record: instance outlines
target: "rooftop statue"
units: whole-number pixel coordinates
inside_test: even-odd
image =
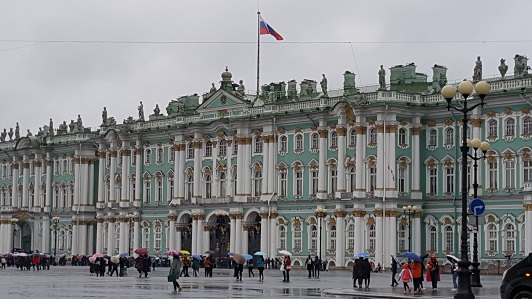
[[[81,130],[79,131],[83,130],[82,119],[80,115],[81,114],[78,114],[77,122],[77,126],[78,130]]]
[[[104,126],[107,122],[107,116],[108,118],[106,107],[103,107],[102,116],[102,124],[104,124]]]
[[[381,65],[378,73],[379,77],[379,89],[381,89],[385,90],[386,88],[386,83],[385,79],[386,73],[383,67],[383,65]]]
[[[43,136],[44,135],[44,131],[43,131],[42,127],[39,127],[39,132],[38,130],[37,136]]]
[[[519,78],[521,78],[528,74],[528,70],[527,61],[527,57],[517,54],[516,54],[514,58],[514,64],[515,62],[514,71],[514,77]]]
[[[66,134],[68,129],[68,125],[67,125],[66,121],[63,121],[63,123],[59,125],[58,132],[58,134]]]
[[[140,101],[140,106],[139,104],[138,109],[139,121],[143,121],[145,120],[144,116],[143,105],[142,101]]]
[[[52,136],[54,135],[53,129],[54,129],[53,125],[53,121],[51,117],[50,120],[49,125],[49,129],[47,130],[49,130],[48,134]]]
[[[482,79],[482,64],[481,57],[479,56],[477,56],[477,60],[475,64],[473,77],[473,81],[476,82],[481,81]]]
[[[508,65],[505,64],[505,59],[501,58],[499,67],[498,68],[499,71],[502,78],[505,78],[505,75],[508,69]]]
[[[31,129],[27,129],[27,133],[26,137],[30,137],[33,136],[33,135],[30,130]]]
[[[214,83],[212,83],[212,85],[210,89],[210,93],[212,94],[212,93],[216,92],[217,89],[216,88]]]
[[[2,133],[0,133],[0,141],[3,142],[4,142],[7,136],[7,133],[5,128],[4,128]]]
[[[237,88],[237,93],[242,96],[245,96],[245,87],[243,83],[243,80],[241,80],[240,79],[239,84]]]
[[[69,132],[72,133],[74,132],[75,125],[74,120],[71,120],[70,124],[69,125]]]
[[[13,133],[13,128],[10,128],[8,135],[10,139],[10,141],[14,140],[12,139],[14,132]]]
[[[15,139],[19,139],[20,137],[20,131],[19,124],[17,121],[15,131]]]
[[[322,91],[324,97],[328,97],[327,84],[327,79],[325,75],[326,74],[322,74],[322,81],[321,79],[320,84]]]
[[[157,103],[156,106],[154,110],[155,117],[156,116],[160,116],[160,109]]]

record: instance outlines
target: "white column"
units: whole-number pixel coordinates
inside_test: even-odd
[[[238,214],[236,215],[235,224],[235,230],[236,234],[235,243],[235,252],[243,253],[242,250],[242,228],[243,230],[242,223],[242,214]]]
[[[230,251],[233,252],[237,252],[235,251],[236,249],[235,245],[236,241],[236,222],[235,215],[233,214],[229,214],[230,220]]]
[[[397,247],[397,212],[395,211],[390,211],[389,216],[390,214],[389,221],[389,239],[387,239],[389,244],[389,251],[387,255],[386,254],[386,259],[391,255],[397,255],[398,252]],[[383,266],[389,267],[391,260],[388,261],[390,262]]]
[[[414,213],[413,222],[412,240],[413,244],[413,252],[421,252],[421,221],[420,216],[421,218],[421,211],[420,213],[419,211]]]
[[[248,253],[252,255],[253,255],[253,252],[250,253],[248,252],[249,248],[249,240],[248,236],[249,232],[249,228],[247,225],[243,225],[242,228],[242,243],[241,250],[242,254]]]
[[[397,125],[393,124],[394,125],[390,125],[385,129],[389,132],[386,134],[387,138],[387,143],[386,147],[387,153],[386,159],[388,160],[384,163],[387,163],[392,171],[388,170],[386,172],[387,176],[386,183],[386,191],[387,189],[386,198],[398,198],[398,192],[396,186],[397,173],[395,169],[396,146],[396,133]]]
[[[177,197],[181,200],[184,199],[185,190],[184,189],[185,176],[184,175],[186,158],[185,154],[185,150],[186,146],[183,144],[180,145],[179,154],[179,160],[178,171],[177,173],[179,177],[178,180],[176,187],[178,189],[178,193]]]
[[[226,197],[230,197],[232,196],[234,197],[232,185],[232,156],[233,150],[231,144],[236,145],[236,143],[231,141],[232,140],[226,140],[227,142],[227,149],[226,170]]]
[[[532,205],[530,204],[525,204],[525,240],[521,241],[524,242],[525,246],[525,252],[532,252]]]
[[[75,163],[74,170],[74,188],[73,193],[74,191],[73,201],[71,209],[74,211],[78,211],[81,201],[80,194],[82,182],[81,183],[82,171],[82,166],[80,163],[79,157],[77,157],[74,162]]]
[[[243,168],[244,166],[243,156],[244,152],[244,148],[245,138],[241,137],[237,137],[236,140],[236,144],[234,144],[238,147],[237,154],[237,181],[233,183],[237,184],[236,187],[235,201],[242,201],[241,197],[243,196],[244,192],[243,182],[244,172]]]
[[[326,165],[327,153],[327,135],[328,131],[325,129],[319,129],[318,132],[320,137],[319,140],[319,153],[318,176],[318,188],[317,199],[326,199],[328,195],[327,181],[327,169]]]
[[[92,197],[89,197],[90,193],[91,195],[90,188],[90,178],[91,171],[90,173],[89,159],[85,159],[87,160],[81,165],[82,172],[82,178],[83,176],[81,183],[82,185],[80,202],[82,206],[89,207],[89,205],[92,209]]]
[[[192,227],[192,240],[191,253],[197,253],[198,234],[198,221],[195,214],[194,216],[193,214]]]
[[[210,228],[204,223],[202,230],[203,242],[202,251],[198,253],[201,254],[205,254],[203,253],[208,250],[212,250],[214,249],[210,248],[210,233],[207,229]]]
[[[80,243],[79,238],[79,230],[78,219],[79,215],[73,215],[71,221],[72,219],[72,228],[71,253],[74,255],[79,254],[79,247]]]
[[[51,236],[52,232],[50,228],[50,218],[48,215],[44,215],[42,223],[43,223],[42,240],[41,238],[42,243],[41,247],[43,251],[41,252],[50,252],[50,244]],[[2,252],[6,252],[8,251],[4,251]]]
[[[383,221],[382,208],[380,205],[376,205],[376,209],[374,213],[376,220],[376,224],[375,228],[376,232],[375,253],[375,263],[379,263],[383,264],[382,258],[383,258],[383,225]]]
[[[354,253],[363,252],[367,249],[367,247],[364,240],[366,239],[364,235],[366,228],[364,222],[363,215],[363,211],[359,210],[355,210],[353,211],[355,226],[355,236]]]
[[[89,184],[88,196],[86,204],[89,206],[92,206],[94,201],[94,160],[90,159],[88,167],[89,167]]]
[[[183,227],[182,226],[178,226],[177,230],[176,239],[176,245],[175,250],[181,250],[182,244],[182,231]]]
[[[142,152],[140,140],[137,140],[135,151],[134,151],[136,156],[135,175],[135,183],[136,187],[135,192],[134,205],[135,207],[139,207],[141,206],[142,186],[142,172],[141,174],[143,162],[142,161],[142,156],[141,154]]]
[[[261,221],[261,238],[260,242],[261,242],[260,250],[269,254],[268,242],[272,242],[269,239],[269,222],[268,213],[266,212],[262,212],[260,213]]]
[[[136,214],[136,218],[134,220],[134,225],[133,244],[133,250],[140,248],[140,233],[141,235],[140,228],[140,219],[139,215]]]
[[[216,162],[218,157],[218,146],[217,141],[213,141],[212,144],[212,169],[211,178],[212,182],[211,191],[211,196],[214,198],[220,197],[218,183],[219,182],[218,178],[218,174],[217,169],[216,171],[217,166]],[[202,230],[203,232],[203,227]]]
[[[385,158],[385,151],[384,153],[385,148],[389,146],[387,143],[385,146],[385,139],[384,128],[383,124],[376,125],[377,131],[377,145],[376,150],[377,148],[376,171],[377,175],[376,176],[376,181],[375,196],[380,197],[384,196],[384,177],[387,172],[384,168],[386,156]]]
[[[29,206],[28,200],[29,198],[28,194],[29,188],[28,190],[29,176],[29,168],[28,155],[24,155],[24,157],[22,163],[23,180],[22,201],[22,209],[26,209],[27,210]]]
[[[42,163],[43,163],[41,154],[36,154],[35,171],[35,177],[34,198],[34,202],[32,203],[34,212],[38,212],[43,211],[40,209],[44,208],[44,202],[41,202],[41,195],[42,191],[41,187],[42,181]],[[46,234],[46,230],[44,233]],[[45,249],[46,247],[42,248]]]
[[[104,200],[105,196],[105,179],[104,181],[105,173],[105,156],[104,145],[102,144],[101,143],[99,147],[100,149],[98,153],[99,159],[99,164],[98,185],[98,189],[97,208],[103,208],[105,204]],[[98,249],[103,249],[103,247],[102,247]],[[100,252],[102,251],[97,251]]]
[[[411,195],[412,199],[422,199],[422,193],[420,189],[420,180],[421,182],[420,175],[421,171],[420,154],[421,150],[420,145],[420,136],[419,136],[421,129],[420,125],[412,127],[412,160],[410,168],[412,175],[412,182],[411,187],[412,185]]]
[[[173,193],[171,196],[172,201],[174,204],[178,202],[179,190],[179,188],[183,186],[182,179],[182,173],[180,173],[180,162],[179,158],[180,154],[180,144],[173,144],[172,146],[174,149],[174,158],[173,156],[174,162],[174,175],[173,182],[174,186]],[[173,232],[175,236],[175,226]],[[170,245],[175,245],[175,242]],[[174,219],[174,223],[175,225],[175,221]],[[174,249],[177,250],[179,249]]]
[[[278,193],[275,187],[276,187],[276,180],[277,178],[275,174],[276,174],[276,163],[277,145],[275,133],[274,135],[270,137],[269,152],[269,157],[270,161],[268,165],[264,164],[268,167],[269,167],[268,174],[268,193],[271,194]]]
[[[111,256],[114,255],[114,244],[115,240],[114,236],[115,228],[115,221],[114,216],[110,213],[109,212],[107,223],[108,228],[107,233],[107,251],[106,253]]]
[[[244,167],[244,175],[243,177],[239,177],[241,183],[242,182],[244,186],[244,193],[246,197],[252,196],[251,195],[251,176],[252,178],[251,169],[251,155],[252,157],[251,150],[252,138],[246,138],[246,142],[244,148],[245,150],[243,154]]]
[[[50,212],[51,210],[52,192],[53,194],[52,187],[52,163],[51,159],[50,154],[47,154],[47,158],[45,162],[46,168],[46,190],[45,207],[44,211],[46,212]]]
[[[263,163],[262,172],[263,170],[262,177],[263,175],[262,184],[262,192],[263,198],[261,199],[265,200],[269,199],[271,195],[269,188],[269,171],[270,169],[269,164],[273,162],[274,161],[270,161],[270,136],[265,136],[263,140],[264,140],[263,149]]]
[[[337,176],[337,197],[341,197],[341,193],[346,191],[345,181],[346,183],[346,170],[345,166],[346,152],[346,135],[347,131],[345,127],[338,127],[338,153]]]
[[[170,211],[170,215],[168,216],[169,222],[169,230],[168,228],[169,234],[168,239],[169,249],[172,250],[178,250],[181,248],[175,248],[176,242],[176,222],[177,216],[175,215],[175,211]]]
[[[197,225],[196,230],[197,228],[197,234],[196,249],[195,253],[202,254],[205,250],[203,249],[204,237],[204,223],[205,215],[201,214],[198,215]]]
[[[345,242],[346,238],[345,233],[345,217],[346,213],[342,210],[337,210],[339,211],[335,211],[336,219],[336,266],[343,267],[344,265],[344,260],[346,249]]]
[[[131,153],[130,149],[126,147],[127,148],[123,148],[122,153],[122,162],[121,185],[121,193],[120,206],[123,207],[128,207],[129,205],[129,200],[130,200],[128,196],[129,192],[129,168],[130,170],[129,163],[129,158]]]
[[[128,236],[129,238],[128,221],[126,217],[125,219],[125,215],[128,213],[122,212],[119,218],[120,224],[119,230],[120,228],[120,233],[119,238],[120,236],[119,245],[119,253],[126,252],[128,251]]]
[[[194,142],[194,192],[193,196],[192,201],[193,204],[197,203],[197,200],[202,198],[202,194],[201,190],[203,189],[202,178],[202,170],[201,166],[202,156],[202,142],[198,140]]]
[[[117,153],[116,149],[113,148],[109,153],[110,157],[111,157],[110,174],[110,193],[108,206],[114,206],[117,200],[116,197],[116,183],[115,179],[116,175],[116,165]]]
[[[95,252],[94,249],[94,242],[91,240],[94,240],[94,228],[93,224],[89,224],[88,226],[87,224],[87,254],[91,254]]]
[[[79,236],[78,240],[79,240],[80,245],[78,249],[79,254],[83,255],[87,255],[88,254],[87,249],[87,225],[85,224],[80,224],[78,228]]]
[[[12,206],[13,208],[17,208],[21,206],[21,203],[18,202],[18,187],[19,169],[20,163],[16,163],[16,158],[14,155],[13,159],[12,170]]]
[[[96,219],[97,223],[96,228],[96,245],[95,252],[100,253],[104,252],[103,251],[103,233],[104,235],[103,226],[103,220],[104,222],[103,216],[102,214],[98,214]]]
[[[277,244],[278,240],[276,223],[276,219],[278,215],[276,212],[272,212],[271,214],[270,212],[269,226],[270,224],[269,230],[270,238],[269,243],[270,241],[270,246],[269,251],[267,251],[268,255],[271,257],[275,257],[277,254],[277,250],[278,246]]]

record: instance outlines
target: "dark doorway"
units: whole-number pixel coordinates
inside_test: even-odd
[[[189,217],[187,222],[187,226],[183,227],[182,226],[181,237],[181,247],[183,247],[179,250],[186,250],[190,252],[192,252],[192,218]]]
[[[261,218],[256,212],[255,215],[256,216],[250,215],[252,222],[249,226],[248,233],[248,245],[247,252],[252,255],[256,252],[260,251],[261,243]]]
[[[31,244],[32,240],[31,232],[31,228],[28,222],[23,220],[20,224],[21,230],[21,244],[20,249],[28,251],[32,249],[31,247],[33,245]]]
[[[218,215],[215,220],[215,224],[211,227],[210,232],[210,250],[215,251],[216,257],[223,258],[227,258],[230,247],[230,218],[226,215]]]

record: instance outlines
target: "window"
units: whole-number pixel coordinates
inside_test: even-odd
[[[255,139],[254,153],[262,153],[263,151],[263,140],[261,136],[257,136]]]
[[[136,166],[137,160],[137,155],[135,154],[133,154],[131,158],[132,158],[132,163],[131,161],[132,166]]]
[[[532,181],[532,160],[524,160],[523,163],[523,182]]]
[[[349,146],[351,147],[355,147],[356,145],[356,130],[354,129],[350,129],[349,134]]]
[[[454,246],[454,236],[453,227],[449,225],[446,225],[444,229],[444,250],[447,252],[453,252]]]
[[[405,128],[400,128],[398,132],[398,139],[399,145],[406,145],[407,143],[407,136],[406,138],[407,133]]]
[[[515,236],[516,238],[516,232],[515,227],[513,224],[509,223],[507,224],[506,224],[504,229],[505,233],[505,244],[504,242],[505,247],[505,251],[515,252],[516,250],[516,241]]]
[[[346,242],[348,251],[349,250],[353,250],[355,245],[355,228],[354,224],[349,224],[347,228],[347,242]]]
[[[310,171],[311,179],[311,190],[310,194],[315,196],[318,192],[318,171],[317,169],[313,169]]]
[[[205,198],[212,198],[212,178],[210,174],[206,174],[204,178],[205,182]]]
[[[303,194],[303,174],[302,169],[296,169],[294,173],[294,178],[295,182],[294,189],[294,196],[297,197],[301,197]]]
[[[287,137],[285,136],[281,136],[280,139],[280,152],[286,152],[287,150]]]
[[[117,156],[118,157],[117,160],[117,165],[120,169],[122,166],[122,151],[120,151],[122,150],[118,151]]]
[[[56,186],[54,186],[54,195],[53,208],[56,209],[59,207],[59,188],[56,184]]]
[[[350,167],[348,170],[349,185],[347,186],[349,187],[348,191],[350,192],[354,192],[356,189],[356,171],[355,167]]]
[[[437,130],[435,129],[431,129],[429,132],[429,141],[428,145],[432,147],[433,147],[437,146]]]
[[[506,160],[505,162],[504,160],[505,172],[505,188],[511,189],[515,188],[515,161],[513,160]]]
[[[210,157],[212,156],[212,152],[213,148],[212,143],[211,141],[207,141],[205,144],[205,149],[204,156],[206,157]]]
[[[299,134],[295,135],[295,151],[298,152],[304,151],[303,150],[303,136],[302,134]]]
[[[142,232],[142,240],[143,248],[150,248],[150,230],[149,225],[146,221],[143,225]]]
[[[161,249],[162,243],[162,228],[161,223],[156,223],[154,233],[154,248],[157,252],[158,251]]]
[[[311,225],[310,228],[310,249],[317,249],[318,247],[318,233],[317,226],[315,225]]]
[[[156,192],[155,196],[156,202],[161,203],[163,198],[163,180],[162,175],[157,175],[156,178]]]
[[[454,193],[454,167],[449,167],[445,168],[445,193],[450,194]]]
[[[287,176],[286,172],[281,172],[279,176],[280,179],[280,183],[279,188],[280,188],[280,192],[279,196],[282,197],[286,197],[287,185]]]
[[[151,150],[152,149],[149,148],[145,149],[145,162],[146,164],[150,164],[151,162]]]
[[[407,245],[407,226],[400,223],[397,236],[398,238],[398,252],[402,252],[409,251],[409,249]]]
[[[293,227],[293,248],[301,250],[302,237],[301,226],[299,225]]]
[[[218,155],[222,157],[225,157],[227,154],[227,141],[225,139],[221,139],[219,142]]]
[[[437,192],[437,168],[435,167],[429,167],[428,172],[429,179],[427,180],[429,181],[428,192],[430,194],[436,194]]]
[[[189,142],[187,145],[187,158],[189,159],[193,159],[194,157],[194,147],[192,142]]]
[[[169,204],[172,200],[174,195],[174,177],[173,173],[170,173],[168,176],[168,188],[167,201]]]
[[[259,168],[254,170],[253,179],[253,193],[255,197],[260,196],[261,196],[262,192],[262,170]]]
[[[376,145],[377,143],[377,132],[376,128],[372,127],[368,130],[369,141],[368,143],[372,145]]]
[[[399,166],[398,171],[398,192],[402,193],[406,193],[407,191],[407,184],[406,186],[407,180],[407,171],[406,167]]]
[[[429,228],[429,247],[429,251],[437,252],[437,230],[435,226],[433,225],[432,224]]]
[[[130,180],[130,193],[128,197],[130,200],[131,202],[134,199],[136,199],[136,176],[134,175],[132,175]]]
[[[489,161],[488,164],[488,188],[493,189],[497,189],[498,184],[498,180],[497,176],[498,174],[498,170],[497,161],[494,159],[493,161]]]
[[[191,200],[193,195],[194,181],[193,173],[189,173],[187,176],[186,185],[186,200]]]
[[[233,191],[232,189],[233,195],[236,195],[237,193],[237,182],[238,184],[237,178],[237,174],[236,169],[233,169],[232,176],[232,183]]]
[[[232,145],[233,149],[233,155],[237,155],[238,153],[238,143],[236,140],[235,143],[234,141]]]
[[[498,233],[496,225],[492,223],[489,223],[486,230],[487,231],[488,249],[489,251],[493,251],[498,252]]]
[[[492,119],[488,121],[488,138],[497,138],[497,130],[498,126],[497,125],[497,120],[493,119]]]
[[[523,121],[522,134],[527,135],[528,135],[532,134],[532,117],[528,116],[527,116],[523,118]]]
[[[338,173],[337,169],[335,169],[331,168],[330,173],[330,189],[331,193],[335,193],[337,190],[337,179],[338,181],[337,174]]]
[[[376,231],[375,226],[374,224],[370,224],[368,227],[368,248],[365,249],[373,250],[374,251],[376,247]]]
[[[515,134],[515,119],[513,118],[507,118],[505,122],[505,136],[513,137]]]
[[[177,151],[176,150],[177,145],[173,145],[173,143],[169,148],[169,158],[168,160],[170,164],[173,164],[175,161],[175,155]]]
[[[454,146],[454,129],[452,128],[447,128],[445,131],[445,145],[450,146]]]
[[[221,172],[219,175],[219,196],[222,198],[226,197],[226,185],[227,183],[226,174],[225,172]]]
[[[336,231],[336,227],[335,225],[331,225],[330,228],[329,246],[329,249],[331,249],[335,250],[336,248],[336,236],[337,232]]]
[[[35,165],[34,161],[31,161],[29,164],[29,171],[31,176],[34,176],[35,174],[35,167],[34,163]]]
[[[312,133],[311,138],[311,148],[312,150],[316,150],[319,149],[319,137],[318,133]]]
[[[64,159],[62,161],[62,172],[66,174],[68,171],[69,170],[68,165],[68,160]],[[22,172],[21,173],[22,175]]]
[[[338,135],[337,131],[332,131],[330,134],[330,147],[333,148],[337,148],[338,146]]]
[[[151,178],[149,178],[144,180],[144,203],[150,203],[151,201]]]
[[[374,192],[376,187],[376,179],[377,170],[375,165],[369,165],[368,171],[369,175],[368,184],[368,188],[369,192]]]
[[[280,225],[279,228],[279,250],[285,250],[286,248],[286,228],[284,225]]]

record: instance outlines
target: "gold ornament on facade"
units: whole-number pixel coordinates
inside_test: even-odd
[[[259,215],[261,218],[262,219],[267,219],[269,214],[266,212],[263,212],[259,213]]]
[[[444,220],[444,224],[452,224],[452,222],[450,218],[445,218]]]
[[[329,127],[331,130],[335,130],[337,126],[335,126],[337,125],[333,123],[329,125]]]
[[[177,216],[175,215],[168,215],[167,217],[169,221],[175,221],[177,220]]]
[[[413,215],[414,218],[421,218],[421,217],[423,213],[420,211],[416,211]]]
[[[333,226],[331,225],[336,225],[336,219],[334,217],[330,217],[328,220],[328,225]]]
[[[295,131],[294,129],[295,133],[302,133],[302,129],[298,127],[299,128],[295,128]]]
[[[342,210],[338,210],[334,211],[334,214],[336,217],[343,218],[346,216],[346,212]]]
[[[443,162],[444,166],[447,168],[448,168],[452,167],[454,163],[453,162],[451,159],[445,159]]]
[[[436,122],[434,120],[430,120],[427,122],[427,126],[430,127],[434,127],[436,126]]]
[[[485,114],[489,117],[495,117],[496,115],[497,114],[493,111],[489,111]]]
[[[185,139],[187,142],[191,142],[193,140],[193,136],[189,135],[185,137]]]
[[[526,148],[522,150],[523,154],[522,155],[522,159],[526,161],[532,160],[531,159],[531,158],[528,148],[527,150]]]
[[[259,136],[263,133],[258,129],[255,129],[253,133],[255,136]]]
[[[224,131],[222,130],[218,130],[217,132],[217,136],[220,138],[224,138],[226,135]]]
[[[404,217],[403,216],[400,220],[399,224],[404,226],[408,226],[408,222],[406,218]]]
[[[301,226],[301,222],[300,218],[296,217],[295,219],[294,217],[293,223],[294,227],[299,227]]]
[[[525,210],[526,211],[532,211],[532,204],[525,204],[523,205]]]
[[[376,159],[372,156],[371,156],[368,161],[368,165],[372,166],[376,165]]]
[[[473,126],[473,127],[480,128],[482,126],[483,120],[478,118],[476,119],[474,118],[470,120],[470,121]]]
[[[326,138],[328,133],[328,131],[326,130],[321,129],[319,130],[318,131],[319,137],[322,138]]]
[[[387,125],[386,128],[386,133],[395,133],[397,129],[398,126],[394,124],[389,124],[391,125]]]
[[[206,141],[210,141],[211,137],[209,134],[203,134],[203,139]]]
[[[271,213],[270,214],[270,219],[275,219],[277,218],[279,214],[277,212],[273,212]],[[284,224],[284,221],[283,222]]]
[[[377,217],[382,217],[383,215],[383,211],[381,209],[378,209],[374,210],[373,214]]]
[[[107,218],[107,222],[110,223],[115,223],[116,222],[116,218],[112,217],[108,217],[110,218]]]
[[[369,217],[366,222],[366,225],[375,225],[376,223],[375,224],[375,219],[373,217]]]
[[[488,223],[493,222],[495,222],[495,217],[493,215],[489,215],[487,218]]]
[[[420,135],[421,129],[421,127],[412,127],[412,134],[415,135]]]
[[[353,129],[355,129],[356,134],[360,134],[362,135],[366,133],[367,129],[367,127],[361,126],[357,126]]]
[[[403,127],[404,126],[408,125],[408,121],[405,119],[401,119],[400,123]]]
[[[508,152],[504,154],[504,159],[507,160],[511,160],[515,157],[514,156],[512,153]]]
[[[286,132],[286,130],[282,127],[281,126],[278,130],[278,133],[281,134],[285,134]]]
[[[318,128],[316,124],[312,124],[310,127],[311,131],[316,131]]]
[[[370,119],[368,121],[367,119],[367,123],[371,126],[374,126],[376,122],[374,121],[376,120]]]
[[[316,218],[315,217],[311,217],[313,218],[310,218],[309,222],[312,226],[312,224],[317,224]]]
[[[512,109],[510,108],[506,108],[504,112],[506,116],[507,115],[512,115],[513,113]]]
[[[447,119],[444,119],[443,123],[447,126],[451,126],[453,124],[453,120],[449,118],[445,118]]]
[[[225,109],[219,109],[221,110],[217,110],[218,116],[221,118],[225,117],[227,114],[227,110]]]
[[[347,129],[344,127],[339,127],[337,130],[339,136],[346,136],[347,134]]]
[[[384,131],[384,125],[382,124],[378,124],[374,126],[376,127],[378,133],[383,133]]]
[[[526,107],[521,110],[523,114],[528,115],[530,113],[530,109]]]
[[[350,104],[348,103],[346,103],[344,107],[344,109],[348,122],[353,122],[353,124],[356,120],[356,117],[354,112]]]

